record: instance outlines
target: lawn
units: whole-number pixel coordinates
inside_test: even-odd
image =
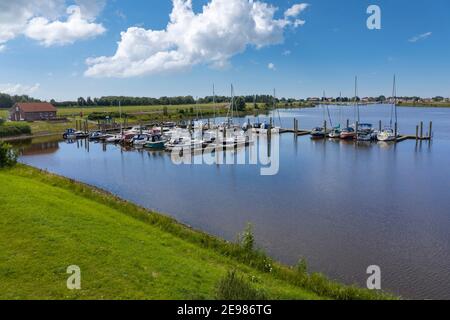
[[[14,169],[0,170],[0,235],[0,299],[209,299],[214,298],[216,284],[230,269],[235,268],[247,279],[258,279],[253,281],[255,287],[264,290],[270,298],[283,299],[318,299],[317,295],[261,272],[210,249],[203,248],[132,216],[142,214],[138,208],[124,203],[118,203],[110,197],[80,186],[76,187],[70,182],[44,174],[27,167],[20,166]],[[66,268],[71,265],[79,265],[82,273],[82,291],[71,291],[66,288]]]

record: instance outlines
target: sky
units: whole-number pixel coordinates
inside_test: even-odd
[[[116,95],[161,97],[183,95],[202,96],[211,95],[214,83],[217,95],[229,95],[231,82],[237,94],[271,94],[276,87],[278,96],[298,98],[327,96],[354,96],[354,77],[358,76],[359,96],[391,95],[393,74],[397,76],[398,96],[450,96],[450,18],[450,2],[446,0],[352,0],[340,1],[308,0],[301,1],[287,0],[132,0],[0,0],[0,92],[12,94],[27,94],[41,99],[74,100],[78,97]],[[368,10],[369,5],[377,5],[381,11],[381,30],[367,28]]]

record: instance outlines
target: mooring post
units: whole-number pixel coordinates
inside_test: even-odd
[[[433,135],[432,132],[433,127],[433,123],[434,122],[430,121],[429,128],[429,139],[431,140]]]
[[[383,121],[379,120],[379,132],[381,132],[382,128],[382,122]]]
[[[86,122],[86,127],[85,132],[89,132],[89,127],[88,120],[84,120],[86,121],[85,124]]]
[[[346,122],[346,128],[350,127],[349,126],[349,119],[347,119]]]
[[[416,136],[415,134],[416,142],[419,138],[419,125],[416,125]]]
[[[423,121],[421,121],[420,124],[420,139],[423,139]]]
[[[398,125],[396,121],[395,123],[395,127],[394,131],[395,137],[395,141],[397,141],[398,135]]]
[[[326,136],[327,133],[327,122],[325,119],[324,124],[324,132]]]

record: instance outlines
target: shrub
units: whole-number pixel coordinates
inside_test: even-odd
[[[244,250],[248,252],[250,252],[254,250],[255,238],[253,232],[253,228],[251,224],[249,223],[246,228],[244,232],[241,237],[241,244]]]
[[[298,273],[301,275],[307,275],[308,273],[308,271],[307,262],[305,258],[301,258],[298,263],[296,268]]]
[[[9,167],[10,167],[16,164],[17,160],[17,154],[12,148],[10,145],[0,141],[0,168]]]
[[[122,118],[132,118],[134,117],[124,113],[123,112],[121,116],[120,113],[121,112],[94,112],[90,114],[89,113],[88,120],[93,121],[102,120],[106,120],[107,118],[112,119],[114,118],[119,119],[122,115]]]
[[[6,123],[0,126],[0,137],[5,137],[18,136],[24,134],[31,134],[31,129],[29,125],[28,124],[16,123]]]
[[[255,288],[247,281],[241,276],[239,276],[235,270],[230,270],[225,277],[220,280],[217,286],[216,297],[219,300],[267,300],[266,294],[262,291]]]

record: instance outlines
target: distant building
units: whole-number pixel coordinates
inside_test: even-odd
[[[53,120],[57,118],[57,110],[52,104],[48,103],[16,103],[9,111],[9,116],[10,120],[15,121],[32,121],[49,120]]]

